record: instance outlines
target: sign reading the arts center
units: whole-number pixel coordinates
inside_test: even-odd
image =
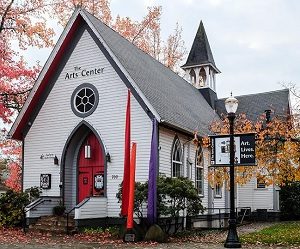
[[[242,166],[252,166],[256,165],[255,158],[255,134],[251,133],[246,134],[238,134],[234,135],[235,165]],[[230,166],[230,135],[221,135],[219,136],[211,136],[211,166]]]
[[[66,73],[64,78],[65,80],[74,79],[81,77],[87,77],[95,75],[99,75],[104,73],[104,67],[99,67],[85,68],[77,66],[75,66],[74,69],[74,71]]]

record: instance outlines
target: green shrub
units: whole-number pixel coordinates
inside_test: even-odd
[[[143,218],[143,216],[144,208],[146,207],[145,204],[147,202],[148,188],[148,182],[143,183],[137,182],[135,184],[135,194],[134,207],[134,211],[138,218]],[[119,187],[118,193],[116,195],[119,201],[119,203],[121,203],[122,197],[122,182]]]
[[[180,216],[182,216],[185,209],[187,210],[187,216],[194,216],[205,211],[201,203],[201,199],[192,181],[187,178],[183,177],[178,177],[176,178],[160,176],[158,180],[158,186],[157,184],[158,192],[158,212],[159,216],[169,217],[175,221],[174,228],[174,233],[177,233],[181,225],[183,229],[183,219],[180,220]],[[169,224],[166,228],[166,232],[169,233],[171,226],[171,219],[166,223]]]
[[[90,227],[86,227],[82,229],[82,232],[86,234],[93,235],[102,234],[106,234],[113,238],[118,238],[119,232],[119,228],[115,226],[111,226],[113,227],[102,228],[104,227],[94,227],[96,228]]]
[[[64,205],[60,204],[61,205],[54,206],[53,209],[53,214],[58,216],[62,216],[64,213],[66,209],[66,207]]]
[[[280,205],[281,215],[282,219],[291,220],[299,220],[300,218],[300,182],[290,182],[281,187],[280,194]]]
[[[36,188],[31,188],[27,190],[24,192],[16,192],[12,190],[10,190],[0,196],[0,227],[2,226],[7,227],[16,226],[20,225],[23,219],[24,215],[24,208],[35,199],[39,197],[40,192],[39,188],[35,187]]]
[[[94,234],[103,233],[104,231],[105,230],[101,227],[94,228],[86,227],[84,228],[83,228],[82,232],[86,234]]]
[[[201,200],[194,185],[192,181],[187,178],[181,177],[176,178],[161,176],[159,176],[157,183],[157,209],[158,217],[163,216],[170,217],[170,220],[175,220],[175,234],[182,225],[179,221],[180,216],[182,216],[184,210],[187,210],[187,216],[192,216],[197,215],[202,212],[204,209],[201,203]],[[143,218],[143,214],[145,207],[146,209],[148,194],[148,182],[143,183],[137,182],[135,184],[135,197],[134,210],[136,214],[139,218]],[[120,203],[122,198],[122,185],[121,183],[117,197]],[[168,233],[171,227],[169,226],[165,229]],[[168,221],[168,225],[172,223]]]

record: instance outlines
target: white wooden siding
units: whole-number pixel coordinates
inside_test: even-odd
[[[186,152],[187,154],[186,149],[187,148],[189,147],[185,144],[187,142],[189,138],[188,137],[169,129],[163,127],[159,127],[159,172],[160,174],[164,174],[168,177],[170,177],[172,172],[171,159],[172,148],[175,136],[177,135],[180,141],[182,148],[185,147],[185,149],[186,150],[182,152],[183,158],[182,162],[183,164],[184,174],[185,176],[186,170],[186,159],[187,161]]]
[[[40,159],[41,154],[52,153],[58,156],[60,161],[65,144],[72,131],[83,119],[74,115],[71,109],[70,100],[72,93],[77,86],[83,83],[91,83],[98,89],[99,95],[99,103],[97,108],[93,114],[84,119],[98,132],[102,142],[111,156],[111,163],[107,163],[107,208],[109,217],[119,217],[120,207],[116,195],[123,176],[124,139],[125,121],[125,116],[127,97],[127,88],[108,61],[102,53],[87,31],[84,31],[82,36],[49,95],[32,125],[25,139],[24,176],[24,189],[34,186],[40,186],[40,174],[44,173],[48,173],[52,174],[52,188],[48,190],[43,190],[43,195],[56,196],[60,196],[60,166],[54,165],[53,159]],[[151,121],[134,97],[132,95],[131,102],[131,139],[137,143],[136,181],[146,181],[148,178],[148,167],[150,154],[150,150],[152,127]],[[104,73],[87,77],[80,77],[73,79],[65,80],[65,74],[74,72],[74,66],[89,69],[104,67]],[[118,176],[117,179],[112,179],[112,175]]]
[[[184,148],[183,158],[184,170],[185,176],[187,176],[187,159],[192,162],[191,180],[195,183],[195,167],[196,147],[192,141],[191,142],[191,137],[185,136],[170,129],[165,128],[160,126],[159,131],[159,172],[167,176],[171,176],[171,155],[172,147],[174,140],[175,136],[177,135],[181,143]],[[208,206],[208,183],[207,178],[209,158],[208,157],[208,151],[205,147],[204,150],[204,195],[201,199],[202,201],[202,205],[207,208]],[[220,206],[224,198],[222,197],[217,202],[217,207],[222,206]]]
[[[26,217],[36,218],[47,215],[52,214],[53,210],[54,207],[60,204],[60,198],[50,197],[45,197],[47,198],[42,197],[33,202],[32,205],[28,205],[25,209],[26,215]],[[30,206],[34,206],[33,208]]]
[[[263,189],[257,189],[256,186],[256,180],[257,179],[253,178],[249,182],[244,185],[239,185],[238,188],[238,206],[241,207],[251,207],[251,210],[254,211],[257,209],[265,209],[272,210],[273,208],[273,186],[269,186]]]
[[[81,206],[81,205],[75,208],[75,214],[74,218],[77,219],[84,219],[101,218],[105,218],[108,216],[107,207],[107,198],[101,197],[90,197],[88,201]]]

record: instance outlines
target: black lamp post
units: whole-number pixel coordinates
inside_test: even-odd
[[[232,93],[230,97],[225,100],[225,107],[228,114],[228,116],[230,127],[230,207],[229,228],[227,238],[224,247],[229,248],[240,248],[241,244],[238,237],[236,228],[236,224],[235,201],[235,181],[234,162],[235,158],[234,141],[234,125],[235,113],[237,109],[238,105],[238,101],[236,98],[232,97]]]

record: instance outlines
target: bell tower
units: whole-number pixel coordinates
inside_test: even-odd
[[[210,47],[202,21],[201,20],[198,30],[194,39],[193,44],[186,62],[181,68],[185,71],[185,79],[198,89],[205,88],[209,88],[215,92],[216,92],[216,74],[220,73],[220,70],[216,67]]]

